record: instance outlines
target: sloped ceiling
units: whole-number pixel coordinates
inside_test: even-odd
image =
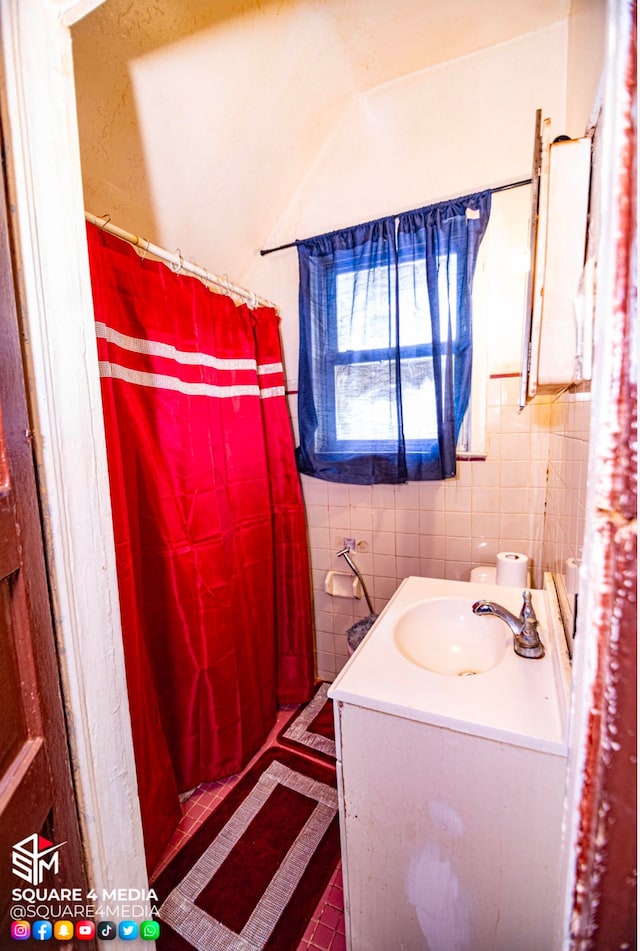
[[[324,145],[356,97],[384,83],[546,27],[569,16],[569,0],[345,0],[110,0],[75,26],[72,31],[86,209],[98,214],[109,213],[114,222],[201,263],[214,260],[233,277],[241,277]],[[224,239],[224,252],[211,243],[213,230]]]

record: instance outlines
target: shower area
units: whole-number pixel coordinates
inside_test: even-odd
[[[86,224],[105,428],[128,693],[147,862],[153,868],[181,817],[180,797],[199,785],[239,772],[264,741],[275,720],[278,706],[309,700],[313,685],[313,635],[305,520],[285,395],[278,317],[274,307],[235,286],[233,299],[223,279],[195,279],[182,261],[177,270],[145,249],[137,254],[135,236],[127,238],[104,222]]]

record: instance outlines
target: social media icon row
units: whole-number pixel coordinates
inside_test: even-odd
[[[160,934],[160,926],[158,922],[151,920],[147,920],[143,921],[139,924],[134,921],[129,920],[119,922],[116,935],[116,926],[114,922],[108,921],[103,921],[98,923],[96,930],[97,937],[102,940],[114,940],[116,936],[124,940],[134,940],[139,937],[144,940],[156,940]]]
[[[116,923],[112,921],[101,921],[96,923],[89,920],[75,922],[63,920],[53,922],[46,920],[37,920],[32,923],[20,920],[11,923],[11,937],[18,941],[32,939],[39,941],[47,941],[53,938],[62,941],[70,941],[74,936],[78,940],[91,940],[95,938],[104,941],[119,939],[124,940],[156,940],[160,933],[160,925],[157,921],[147,920],[140,922],[127,920]]]

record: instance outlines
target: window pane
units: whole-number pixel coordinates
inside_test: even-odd
[[[442,339],[446,339],[449,334],[449,314],[451,318],[451,339],[455,342],[458,338],[457,283],[458,278],[457,267],[457,255],[452,253],[448,257],[443,255],[438,257],[438,292],[440,315],[440,334]]]
[[[400,327],[400,342],[402,347],[430,344],[432,339],[431,321],[426,279],[426,265],[424,259],[415,262],[406,261],[398,265],[399,295],[400,299],[399,308],[401,316]]]
[[[396,439],[398,435],[395,396],[395,376],[393,364],[384,361],[335,366],[336,434],[338,440],[362,440],[366,441]]]
[[[401,346],[412,346],[432,342],[432,329],[426,277],[426,264],[424,258],[414,261],[407,261],[399,263],[398,270],[401,320],[400,324]],[[440,332],[442,337],[448,336],[448,319],[451,312],[452,326],[452,340],[456,340],[458,335],[457,316],[457,301],[458,259],[456,254],[450,254],[448,258],[444,255],[438,257],[438,288],[440,315]]]
[[[428,440],[437,438],[436,402],[433,367],[433,359],[425,357],[401,361],[402,398],[403,412],[403,427],[406,440]]]
[[[335,366],[336,424],[337,439],[366,441],[395,439],[397,435],[397,420],[395,408],[394,377],[393,366],[383,361]],[[431,440],[437,438],[437,427],[432,357],[402,360],[401,364],[404,432],[407,440]]]
[[[355,350],[385,349],[395,345],[395,322],[393,318],[395,310],[393,273],[386,267],[378,267],[353,271],[337,272],[336,280],[337,344],[339,353]]]

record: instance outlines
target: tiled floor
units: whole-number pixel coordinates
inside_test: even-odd
[[[346,947],[341,866],[340,862],[310,920],[297,951],[345,951]],[[240,773],[216,782],[199,786],[193,794],[183,802],[183,817],[167,848],[164,857],[154,873],[155,878],[187,840],[229,792],[244,773]],[[276,722],[263,747],[247,765],[245,772],[268,746],[272,746],[277,735],[295,707],[288,707],[279,711]]]

